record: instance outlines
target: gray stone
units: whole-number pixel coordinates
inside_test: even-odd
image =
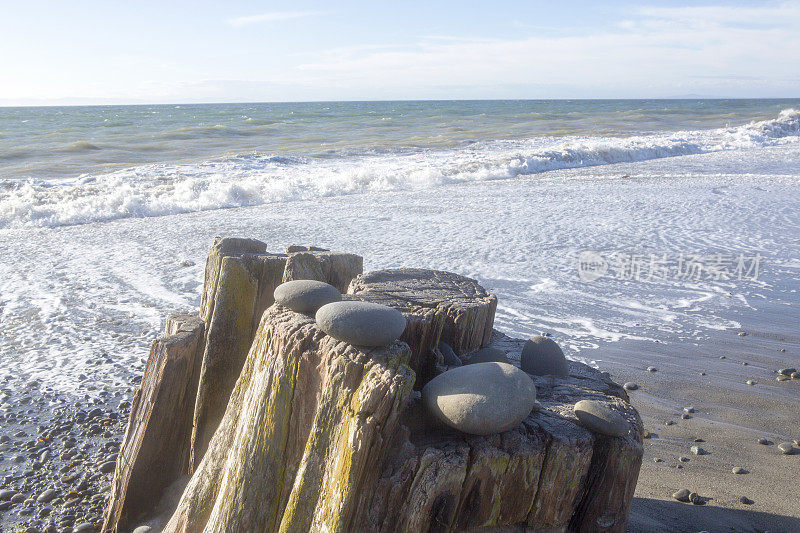
[[[688,457],[682,456],[680,458],[679,456],[679,461],[682,462],[688,462],[691,460]]]
[[[657,367],[649,366],[646,370],[651,373],[654,373],[658,371]]]
[[[57,493],[57,491],[51,488],[46,490],[39,495],[36,501],[39,503],[47,503],[54,499]]]
[[[22,494],[18,493],[16,494],[10,498],[10,501],[15,504],[24,502],[27,498]]]
[[[732,468],[732,473],[740,475],[749,473],[748,472],[748,471],[743,468],[739,467],[736,467]]]
[[[754,501],[745,496],[743,496],[739,498],[739,500],[742,504],[749,505],[753,504],[755,502]]]
[[[316,313],[316,324],[325,333],[338,340],[361,346],[382,346],[390,344],[402,335],[406,326],[406,318],[398,311],[385,305],[359,301],[343,301],[325,304]]]
[[[695,413],[696,411],[694,407],[686,407],[682,410],[686,413]]]
[[[425,385],[422,392],[422,399],[428,411],[443,423],[462,432],[479,435],[486,435],[507,431],[515,427],[530,414],[534,407],[536,399],[536,388],[531,378],[513,365],[495,362],[489,362],[462,366],[448,371],[434,378]]]
[[[706,455],[710,452],[708,452],[704,449],[702,447],[696,446],[691,446],[690,449],[691,452],[696,455]]]
[[[639,388],[638,384],[637,384],[633,382],[626,382],[623,386],[624,389],[629,391],[633,391],[638,389]]]
[[[115,469],[116,465],[116,461],[109,461],[102,463],[99,467],[99,471],[102,473],[112,473]]]
[[[769,445],[773,444],[772,441],[771,441],[763,437],[758,439],[758,443],[764,445]]]
[[[273,294],[275,302],[299,313],[308,314],[313,314],[321,307],[326,304],[340,301],[342,297],[340,292],[332,285],[320,281],[310,280],[295,280],[282,283],[276,287]]]
[[[689,499],[693,504],[698,505],[703,505],[706,503],[705,499],[695,492],[693,492],[689,495]]]
[[[152,528],[149,526],[140,526],[135,529],[134,529],[132,533],[148,533],[152,532]]]
[[[790,378],[788,376],[782,375],[778,375],[776,378],[777,381],[788,381]]]
[[[789,377],[793,373],[797,371],[796,368],[785,368],[780,370],[777,372],[781,375]]]
[[[556,342],[547,337],[541,336],[534,336],[527,341],[523,348],[521,356],[521,368],[526,372],[536,375],[552,375],[564,377],[569,376],[569,367],[563,352]]]
[[[444,364],[448,366],[462,366],[462,362],[461,360],[447,343],[440,341],[438,344],[438,348],[444,359]]]
[[[677,500],[683,502],[690,502],[689,498],[691,493],[688,489],[681,489],[673,493],[672,497]]]
[[[465,364],[472,364],[490,362],[498,362],[510,364],[505,351],[496,348],[486,347],[469,353],[465,356],[467,359]]]
[[[792,372],[790,375],[790,378],[796,380],[800,380],[800,373],[796,372]]]
[[[746,383],[747,384],[752,386],[757,384],[757,382],[753,380],[747,380]]]
[[[16,493],[16,491],[12,490],[5,489],[0,491],[0,501],[6,501],[11,499]]]
[[[621,415],[612,409],[608,404],[593,400],[581,400],[575,404],[574,409],[576,415],[581,424],[589,430],[603,434],[613,436],[625,436],[629,431],[630,427],[628,421]]]
[[[779,444],[778,443],[778,448],[781,452],[781,453],[786,455],[790,455],[794,453],[794,448],[792,443],[790,442],[783,442]]]

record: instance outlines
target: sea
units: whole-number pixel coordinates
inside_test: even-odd
[[[412,266],[450,270],[476,278],[500,297],[495,327],[515,335],[550,333],[571,357],[603,367],[603,346],[628,340],[699,344],[712,331],[735,330],[755,320],[768,335],[800,335],[800,100],[560,100],[344,102],[0,108],[0,381],[28,383],[85,397],[110,388],[131,390],[167,313],[198,308],[205,256],[214,235],[260,238],[277,252],[289,244],[310,244],[363,254],[366,269]]]

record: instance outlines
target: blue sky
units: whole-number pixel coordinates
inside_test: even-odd
[[[0,105],[79,103],[134,103],[465,98],[614,98],[702,96],[718,97],[799,97],[800,89],[800,2],[651,2],[467,2],[266,2],[236,1],[220,2],[82,1],[67,2],[6,2],[0,18]]]

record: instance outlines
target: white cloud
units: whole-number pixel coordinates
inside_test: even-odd
[[[275,12],[239,17],[229,19],[228,22],[231,26],[238,27],[259,23],[274,22],[320,15],[324,12],[316,11],[292,11],[288,12]]]

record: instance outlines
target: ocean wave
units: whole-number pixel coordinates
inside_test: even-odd
[[[786,109],[775,119],[735,127],[626,137],[556,137],[511,141],[477,142],[458,149],[387,152],[336,157],[312,158],[257,154],[245,154],[194,164],[151,164],[104,174],[59,181],[31,180],[16,182],[16,187],[0,187],[0,228],[73,225],[132,217],[148,217],[376,191],[420,189],[450,183],[510,178],[561,169],[594,166],[731,150],[772,146],[800,141],[800,110]]]

